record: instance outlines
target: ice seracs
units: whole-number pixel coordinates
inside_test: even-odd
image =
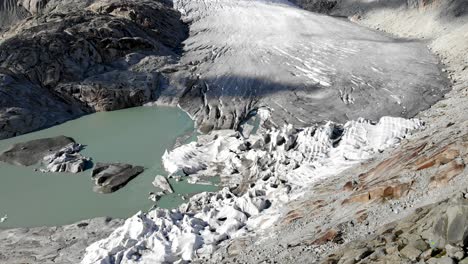
[[[372,157],[380,151],[396,144],[412,130],[420,128],[422,124],[419,120],[387,117],[383,117],[376,123],[363,119],[348,122],[343,125],[332,122],[302,129],[295,128],[290,125],[283,128],[252,135],[247,140],[234,131],[217,131],[207,135],[200,136],[198,143],[192,143],[178,147],[164,155],[164,166],[170,172],[183,171],[188,174],[220,175],[225,187],[220,192],[194,194],[188,202],[173,210],[157,208],[147,213],[140,212],[126,221],[124,225],[113,232],[111,236],[88,247],[82,263],[160,263],[199,258],[209,258],[222,241],[269,228],[280,215],[280,209],[285,203],[302,195],[307,188],[313,183]]]

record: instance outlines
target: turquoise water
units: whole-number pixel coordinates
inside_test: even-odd
[[[50,226],[69,224],[82,220],[100,216],[121,217],[128,217],[140,210],[148,210],[155,204],[148,199],[148,193],[156,190],[151,183],[157,174],[166,175],[161,163],[161,157],[166,149],[171,149],[178,137],[194,133],[193,123],[187,115],[177,108],[163,107],[140,107],[118,111],[98,113],[82,117],[51,128],[6,140],[0,140],[0,152],[13,143],[34,139],[64,135],[74,138],[76,142],[87,145],[82,152],[85,156],[92,157],[94,162],[122,162],[143,166],[147,169],[123,188],[112,194],[99,194],[92,191],[91,169],[78,174],[34,172],[32,167],[19,167],[0,163],[0,217],[8,213],[8,220],[0,224],[0,228],[13,227]],[[170,181],[176,193],[164,196],[158,203],[159,207],[172,208],[184,202],[177,194],[188,194],[216,190],[215,186],[192,185],[184,181],[180,182]]]

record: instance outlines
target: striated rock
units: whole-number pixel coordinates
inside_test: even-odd
[[[354,189],[354,185],[352,181],[348,181],[343,187],[342,189],[345,191],[352,191]]]
[[[339,239],[340,233],[339,231],[332,229],[330,229],[320,236],[319,237],[318,239],[312,242],[312,244],[314,244],[321,245],[331,241],[337,241],[335,240]]]
[[[17,4],[18,5],[24,7],[29,13],[34,15],[40,13],[42,10],[46,5],[49,0],[19,0]]]
[[[118,190],[124,186],[134,178],[138,175],[143,172],[144,168],[140,166],[135,166],[127,164],[119,163],[97,163],[94,168],[92,172],[92,178],[94,179],[95,183],[94,191],[101,193],[110,193],[114,192]]]
[[[109,111],[142,105],[157,98],[160,76],[156,73],[137,73],[129,71],[114,71],[88,78],[77,84],[70,83],[58,85],[54,90],[68,101],[78,101],[91,111]]]
[[[172,193],[174,192],[170,184],[166,178],[166,177],[159,175],[158,176],[157,175],[152,183],[156,188],[159,188],[164,191],[162,192]]]
[[[430,168],[436,166],[440,166],[448,163],[452,161],[457,158],[460,154],[460,150],[458,148],[455,144],[450,144],[440,149],[439,151],[432,155],[428,158],[426,157],[422,157],[415,162],[415,163],[417,167],[418,165],[417,170],[422,170]]]
[[[411,186],[411,183],[389,183],[388,182],[389,186],[382,186],[370,187],[369,191],[362,193],[362,191],[352,195],[348,199],[344,200],[343,204],[349,203],[364,202],[368,202],[372,200],[387,199],[397,199],[407,194]]]
[[[287,225],[292,223],[297,220],[303,218],[303,214],[300,211],[296,210],[292,210],[288,212],[284,218],[283,217],[282,223]]]
[[[4,0],[0,5],[0,34],[4,31],[8,29],[11,25],[13,25],[19,21],[29,16],[31,14],[24,7],[20,6],[17,4],[17,0]]]
[[[32,82],[26,78],[11,71],[4,69],[0,67],[0,139],[7,138],[34,131],[38,129],[54,125],[79,116],[83,114],[83,110],[76,106],[68,105],[64,102],[56,98],[51,91]]]
[[[439,170],[435,175],[431,177],[430,181],[430,188],[434,188],[439,187],[445,185],[451,180],[462,172],[463,172],[465,168],[465,164],[454,160],[449,163],[443,167],[439,169]]]
[[[58,136],[58,137],[38,139],[12,145],[9,149],[0,154],[0,161],[15,165],[30,166],[39,163],[45,156],[53,154],[59,152],[64,148],[76,142],[71,138],[63,136]]]

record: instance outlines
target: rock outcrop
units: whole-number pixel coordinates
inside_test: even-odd
[[[377,230],[377,234],[366,240],[355,241],[324,259],[322,263],[366,263],[370,261],[377,263],[413,263],[417,262],[430,264],[434,263],[464,263],[468,261],[466,247],[466,239],[468,235],[468,201],[461,193],[455,196],[438,203],[419,208],[409,216],[399,221],[384,226]]]
[[[58,137],[38,139],[12,145],[9,149],[0,154],[0,161],[19,166],[29,166],[41,164],[46,167],[43,170],[41,167],[40,171],[45,172],[65,172],[76,173],[84,171],[87,167],[89,165],[90,159],[83,156],[79,153],[83,148],[83,145],[77,143],[71,138],[63,136],[58,136]]]
[[[63,136],[58,136],[58,137],[38,139],[12,145],[9,149],[3,152],[0,156],[0,161],[15,165],[24,166],[29,166],[37,164],[43,160],[43,158],[49,155],[54,154],[60,151],[71,144],[75,144],[75,141],[71,138]]]
[[[94,191],[101,193],[111,193],[116,191],[126,185],[130,181],[144,171],[144,168],[140,166],[134,166],[129,164],[117,163],[97,163],[93,169],[92,173],[92,177],[95,183]]]
[[[82,258],[84,249],[90,244],[101,239],[106,237],[123,223],[124,220],[107,218],[96,218],[91,220],[84,220],[74,224],[58,227],[15,228],[15,229],[0,230],[0,260],[0,264],[31,263],[68,263],[73,264],[79,263]]]
[[[114,110],[141,105],[156,100],[161,92],[161,84],[165,82],[164,74],[160,72],[167,65],[173,63],[178,52],[180,43],[186,36],[186,26],[180,21],[178,12],[172,9],[170,4],[162,1],[86,1],[70,2],[50,1],[45,5],[46,1],[23,1],[34,16],[13,26],[4,35],[0,43],[0,126],[3,127],[0,138],[5,138],[53,125],[89,112]],[[76,7],[73,11],[66,9]],[[39,115],[42,111],[47,114]]]

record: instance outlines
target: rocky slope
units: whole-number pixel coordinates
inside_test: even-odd
[[[82,221],[78,223],[66,226],[59,227],[17,228],[19,229],[0,230],[0,244],[2,249],[0,252],[0,263],[10,264],[25,263],[78,263],[82,257],[84,249],[91,243],[106,237],[116,228],[122,224],[122,220],[106,218],[97,218],[90,220]]]
[[[1,129],[0,138],[6,138],[56,124],[89,112],[113,110],[141,105],[156,99],[161,91],[164,80],[163,68],[177,57],[177,51],[181,42],[186,36],[186,26],[180,21],[178,12],[173,10],[170,3],[150,1],[125,2],[119,1],[50,1],[46,4],[42,2],[39,14],[37,10],[31,10],[34,15],[27,19],[11,25],[0,41],[0,125]]]
[[[400,146],[386,150],[377,149],[375,156],[360,160],[352,167],[304,186],[303,194],[287,198],[274,214],[258,218],[256,224],[264,224],[267,228],[254,233],[234,231],[245,229],[241,222],[270,206],[258,202],[266,195],[248,183],[231,191],[193,199],[195,206],[208,208],[197,212],[206,216],[199,217],[216,229],[207,228],[191,214],[183,215],[158,209],[146,214],[137,214],[109,237],[91,246],[84,263],[95,257],[109,256],[101,261],[125,260],[129,263],[144,257],[157,257],[162,255],[150,255],[154,247],[177,256],[198,257],[190,255],[200,246],[197,233],[212,242],[224,242],[196,253],[200,256],[209,256],[213,263],[319,263],[371,263],[375,262],[412,263],[418,261],[430,263],[452,263],[465,258],[464,245],[465,232],[453,232],[467,229],[464,220],[466,202],[463,197],[468,181],[466,166],[468,137],[467,90],[468,77],[466,65],[467,51],[466,16],[453,17],[440,15],[445,6],[437,2],[425,5],[423,9],[407,9],[406,3],[399,9],[371,8],[369,2],[351,1],[366,12],[356,13],[337,2],[333,8],[347,10],[354,21],[396,34],[404,32],[404,36],[431,38],[427,43],[434,53],[440,54],[454,88],[438,103],[417,115],[425,124],[425,128],[402,141]],[[252,154],[242,156],[254,146],[240,144],[231,158],[236,161],[229,172],[242,176],[257,175],[250,172]],[[208,123],[208,129],[225,124],[236,124],[229,114],[226,122],[218,121],[222,116],[233,111],[225,107],[221,115],[208,111],[197,114],[196,103],[194,108],[186,108],[198,118],[200,127]],[[181,105],[189,97],[204,101],[203,106],[213,106],[228,99],[213,100],[210,96],[203,97],[213,87],[209,85],[197,95],[194,85],[182,97]],[[27,244],[32,238],[24,238],[14,249],[5,250],[4,263],[12,263],[16,255],[31,256],[22,244]],[[278,166],[258,159],[270,173],[293,164],[285,161],[284,153],[277,155]],[[269,138],[270,145],[288,146],[290,131],[284,136],[276,130]],[[206,138],[216,143],[211,149],[240,139],[237,135],[225,141],[215,134]],[[231,216],[232,210],[217,211],[210,207],[216,204],[242,211]],[[217,164],[206,163],[200,168],[216,174],[220,160]],[[206,156],[206,151],[188,151],[186,157]],[[437,26],[430,29],[419,27],[421,18]],[[199,80],[204,78],[203,66],[208,68],[211,62],[201,60]],[[213,51],[209,46],[200,46],[192,51],[200,50],[200,56],[206,55],[206,50]],[[216,236],[217,228],[224,229],[230,237]],[[267,126],[280,123],[273,113]],[[225,54],[221,51],[212,55],[223,61]],[[332,147],[336,135],[331,133],[328,138]],[[270,113],[283,112],[273,107],[268,106]],[[285,183],[280,180],[278,185],[268,185],[273,189]],[[324,150],[320,145],[308,151]],[[249,168],[247,175],[237,169]],[[194,10],[185,4],[187,14]],[[285,174],[286,180],[298,178]],[[201,140],[199,146],[204,146],[208,140]],[[213,34],[202,29],[199,34]],[[181,232],[190,226],[191,233]],[[189,54],[192,46],[187,42],[187,50]],[[177,76],[175,86],[182,84]],[[218,8],[217,1],[210,8]],[[138,239],[129,240],[127,234]],[[48,241],[45,235],[40,241]],[[127,229],[132,225],[140,228]],[[239,59],[243,55],[240,48]],[[2,248],[9,245],[1,243]],[[147,233],[154,234],[153,239]]]
[[[417,116],[427,123],[426,129],[403,141],[400,147],[385,152],[374,160],[344,172],[312,187],[309,195],[299,199],[284,208],[282,219],[273,231],[269,230],[263,236],[238,239],[218,251],[218,261],[228,263],[300,263],[463,263],[467,262],[464,213],[468,175],[466,167],[468,110],[468,73],[467,68],[468,36],[462,33],[468,30],[468,19],[463,12],[467,6],[464,1],[421,1],[415,6],[408,5],[410,1],[393,1],[393,5],[386,5],[391,1],[303,1],[298,3],[315,11],[326,11],[339,16],[348,16],[355,22],[402,36],[428,39],[427,46],[442,59],[453,84],[453,90],[447,94],[445,99]],[[332,7],[327,4],[335,2]]]
[[[321,16],[300,10],[286,1],[175,1],[174,6],[182,15],[171,9],[171,3],[153,1],[23,1],[21,5],[31,13],[32,17],[12,25],[0,44],[0,69],[3,77],[1,102],[3,138],[59,123],[82,114],[97,111],[106,111],[141,105],[153,101],[177,103],[194,118],[199,129],[205,132],[215,129],[239,129],[241,124],[261,106],[274,111],[269,127],[281,127],[285,122],[304,127],[325,120],[342,122],[359,117],[377,119],[383,115],[411,117],[440,99],[448,87],[443,73],[439,71],[436,59],[419,42],[392,38],[335,18]],[[41,99],[25,102],[13,96],[19,92],[14,87],[22,87],[27,99],[40,95]],[[181,19],[190,24],[190,38],[181,45],[186,36],[186,26]],[[48,114],[39,116],[33,109],[44,109]],[[230,23],[236,18],[242,23]]]

